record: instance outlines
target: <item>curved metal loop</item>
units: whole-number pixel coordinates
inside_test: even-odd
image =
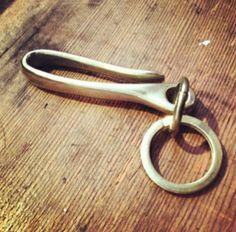
[[[175,105],[167,99],[167,95],[168,91],[177,87],[177,84],[155,83],[152,82],[161,80],[165,77],[159,73],[143,70],[129,69],[108,64],[82,57],[62,52],[50,50],[34,50],[25,55],[22,60],[22,65],[23,71],[32,83],[39,87],[64,93],[99,98],[115,100],[128,101],[144,104],[148,106],[166,113],[173,113],[175,109]],[[107,75],[119,80],[120,81],[137,82],[139,83],[105,83],[88,81],[78,80],[57,75],[47,72],[41,69],[43,67],[52,65],[76,68],[80,70],[90,71]],[[185,108],[191,108],[195,102],[195,93],[190,89],[186,101]]]
[[[186,101],[188,96],[189,88],[189,82],[187,78],[185,77],[183,77],[183,78],[179,85],[178,86],[178,93],[176,97],[175,103],[175,107],[173,117],[173,122],[171,123],[169,128],[173,135],[175,135],[178,133],[184,109]]]
[[[173,121],[173,116],[167,116],[163,119],[159,120],[152,125],[145,134],[141,146],[141,158],[143,166],[149,178],[159,186],[167,191],[174,193],[181,194],[187,194],[192,193],[198,191],[202,189],[211,183],[217,175],[220,169],[222,161],[223,156],[222,149],[221,145],[216,135],[212,129],[208,125],[202,121],[196,118],[190,116],[184,115],[181,120],[181,124],[188,126],[194,129],[200,133],[208,141],[211,151],[211,163],[209,168],[207,172],[199,179],[195,181],[190,183],[178,184],[167,180],[157,172],[153,164],[151,159],[150,148],[153,137],[157,134],[169,128]]]
[[[141,83],[141,82],[145,83],[160,82],[164,80],[164,75],[157,72],[145,70],[141,70],[121,67],[114,65],[98,61],[84,57],[63,52],[51,50],[43,49],[37,49],[39,50],[34,50],[27,53],[23,59],[22,64],[24,69],[26,64],[30,65],[36,68],[42,67],[57,66],[63,67],[74,68],[79,70],[92,72],[101,74],[110,77],[119,82],[130,82],[128,83],[136,82]]]

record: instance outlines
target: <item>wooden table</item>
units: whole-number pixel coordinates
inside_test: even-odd
[[[157,231],[161,232],[174,231],[207,231],[211,232],[236,231],[236,110],[235,83],[236,21],[236,2],[228,0],[203,1],[183,0],[176,1],[164,0],[109,1],[95,0],[68,1],[58,0],[3,0],[0,4],[0,140],[0,231]],[[45,48],[59,50],[126,67],[156,70],[165,74],[167,82],[173,83],[179,81],[182,75],[188,77],[198,99],[192,114],[208,123],[215,131],[221,140],[224,151],[224,159],[221,171],[216,181],[202,192],[186,196],[174,195],[166,192],[151,182],[144,171],[141,162],[139,149],[143,135],[150,125],[164,115],[144,106],[132,103],[114,102],[64,95],[41,90],[30,84],[21,72],[20,61],[25,53],[36,48]],[[184,128],[175,141],[165,132],[155,139],[152,151],[155,165],[162,175],[170,180],[182,183],[192,181],[202,176],[207,169],[210,159],[209,148],[201,136]],[[66,70],[53,70],[58,74],[81,79],[93,79],[93,77]]]

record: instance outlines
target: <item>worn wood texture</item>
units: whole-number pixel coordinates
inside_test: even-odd
[[[57,0],[22,0],[0,2],[0,178],[0,231],[164,231],[236,231],[236,123],[235,72],[236,24],[236,2],[232,0],[214,0],[210,1],[196,0],[147,0],[111,1],[93,0],[69,1]],[[152,123],[164,115],[146,107],[132,103],[112,102],[57,94],[41,90],[29,84],[20,70],[20,61],[25,52],[37,48],[47,48],[65,51],[110,63],[128,67],[158,70],[165,74],[167,82],[176,82],[183,76],[187,76],[197,96],[198,100],[192,114],[208,122],[220,138],[224,149],[224,160],[221,172],[216,181],[207,189],[199,193],[186,196],[180,196],[167,193],[151,182],[142,168],[139,149],[143,134]],[[209,149],[202,137],[184,128],[176,140],[172,139],[165,133],[157,137],[153,144],[153,159],[157,168],[166,178],[178,182],[186,182],[191,181],[203,175],[209,164],[210,158]],[[59,74],[85,79],[90,77],[65,70],[54,70]],[[207,46],[201,45],[203,40],[211,40]]]

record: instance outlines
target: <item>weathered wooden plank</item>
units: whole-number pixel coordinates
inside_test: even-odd
[[[0,120],[0,231],[232,231],[236,230],[235,167],[235,97],[235,34],[236,26],[235,5],[233,1],[121,1],[52,1],[48,0],[38,1],[15,0],[11,4],[3,6],[0,16],[0,93],[1,97]],[[224,163],[219,177],[216,182],[203,192],[185,197],[169,194],[154,185],[145,174],[141,165],[139,148],[142,137],[149,125],[163,115],[143,106],[130,103],[114,102],[55,94],[38,89],[27,82],[20,70],[20,60],[27,51],[37,48],[50,48],[74,53],[103,61],[128,67],[158,70],[165,74],[167,82],[177,82],[183,74],[188,77],[198,99],[193,115],[206,120],[219,136],[224,148]],[[166,134],[157,137],[153,146],[153,158],[157,167],[166,178],[179,182],[191,181],[199,177],[205,172],[210,159],[208,148],[199,134],[182,132],[177,141],[169,139]],[[85,75],[64,70],[55,70],[59,74],[84,79],[89,78]],[[210,40],[209,46],[199,45],[205,40]]]

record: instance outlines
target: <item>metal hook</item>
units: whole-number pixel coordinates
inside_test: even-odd
[[[39,87],[64,93],[100,98],[135,102],[147,105],[151,107],[164,112],[173,114],[157,121],[151,126],[145,135],[141,147],[141,157],[144,168],[151,179],[159,186],[168,191],[181,194],[187,194],[200,190],[209,184],[216,176],[220,169],[223,154],[220,142],[214,132],[203,122],[191,116],[182,115],[184,109],[189,108],[195,103],[195,96],[186,78],[179,84],[153,83],[164,79],[164,76],[158,73],[144,70],[139,70],[124,68],[100,62],[86,58],[66,53],[49,50],[35,50],[26,54],[22,60],[23,71],[32,83]],[[150,152],[151,143],[154,136],[164,130],[168,129],[174,132],[178,131],[180,123],[188,126],[194,129],[203,135],[209,143],[212,153],[212,162],[210,168],[203,177],[196,181],[184,184],[177,184],[164,179],[155,169],[152,163]],[[40,68],[54,65],[75,68],[88,71],[105,74],[117,79],[119,81],[136,82],[138,83],[105,83],[77,80],[53,74],[45,71]],[[176,98],[174,104],[169,100],[167,94],[174,90]]]
[[[169,91],[179,89],[175,87],[179,84],[153,83],[155,81],[160,81],[164,79],[164,76],[158,73],[144,70],[129,69],[97,61],[83,57],[61,52],[50,50],[40,50],[42,49],[29,52],[23,57],[22,62],[23,71],[31,82],[37,86],[42,88],[64,93],[99,98],[126,101],[140,103],[161,111],[167,113],[173,113],[175,110],[175,104],[169,101],[167,96]],[[101,73],[110,76],[120,81],[133,82],[138,82],[136,83],[103,83],[79,80],[77,80],[49,73],[40,69],[42,67],[52,66],[53,65],[66,67],[79,68],[77,69]],[[195,95],[191,88],[189,89],[185,105],[185,108],[190,108],[195,102]]]

